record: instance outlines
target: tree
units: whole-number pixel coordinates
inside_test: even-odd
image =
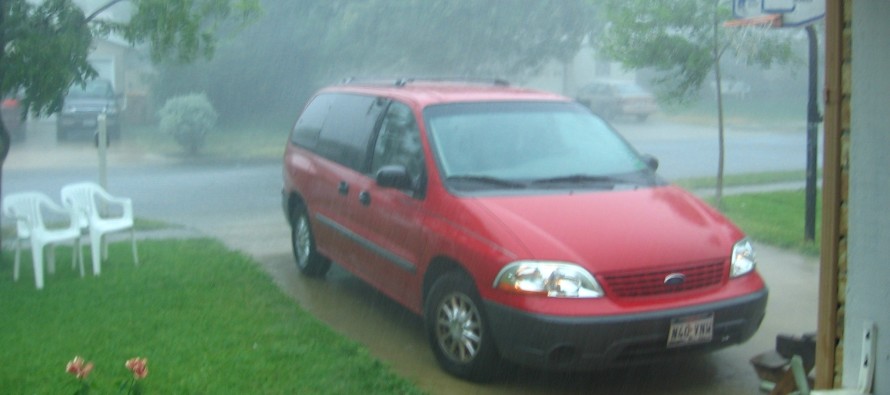
[[[267,0],[263,5],[266,12],[261,22],[252,25],[236,38],[220,45],[218,54],[213,61],[184,67],[164,66],[159,74],[160,83],[152,88],[163,98],[194,91],[207,92],[222,117],[274,112],[289,112],[288,118],[294,116],[309,95],[320,86],[347,78],[418,77],[506,78],[517,79],[530,74],[550,60],[572,58],[597,25],[595,17],[596,8],[585,0],[514,0],[492,1],[417,0],[300,0],[278,1]],[[223,78],[227,84],[212,84]]]
[[[37,3],[27,0],[0,0],[0,97],[22,92],[22,117],[29,113],[36,115],[52,114],[60,110],[65,93],[72,84],[82,84],[98,75],[87,59],[95,39],[115,34],[122,37],[132,45],[149,44],[152,60],[171,59],[180,62],[190,62],[201,56],[210,57],[215,47],[215,32],[227,23],[244,24],[260,12],[258,0],[129,0],[136,11],[128,22],[120,22],[101,19],[99,14],[124,0],[110,0],[89,15],[71,0],[45,0]],[[10,136],[4,125],[0,121],[0,190],[2,190],[2,169],[10,148]]]
[[[724,27],[723,23],[732,17],[730,5],[721,0],[675,0],[654,2],[647,0],[607,0],[605,7],[605,16],[609,23],[600,38],[599,45],[605,54],[632,69],[653,68],[662,74],[654,81],[661,96],[680,101],[686,100],[699,90],[705,79],[713,72],[717,95],[717,107],[719,148],[716,193],[716,204],[720,208],[723,188],[724,146],[724,126],[720,61],[729,49],[748,64],[764,67],[791,62],[793,58],[791,47],[785,35],[768,33],[764,28],[750,27],[742,29]]]

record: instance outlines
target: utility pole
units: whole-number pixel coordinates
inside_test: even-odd
[[[97,124],[98,124],[96,136],[96,142],[98,154],[99,168],[99,184],[102,188],[107,190],[107,148],[108,144],[107,127],[107,117],[104,111],[97,116]]]
[[[813,24],[808,24],[805,29],[809,40],[809,79],[807,117],[807,141],[806,164],[805,208],[805,224],[804,235],[806,241],[814,241],[815,237],[817,178],[817,172],[818,138],[817,133],[818,125],[821,121],[821,116],[818,106],[818,48],[817,35]]]

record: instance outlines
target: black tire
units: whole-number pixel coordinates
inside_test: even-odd
[[[489,381],[496,375],[500,359],[487,324],[487,318],[473,282],[468,276],[460,272],[453,272],[442,276],[433,285],[425,303],[424,317],[428,340],[435,356],[442,369],[451,374],[462,379],[479,382]]]
[[[297,267],[302,274],[312,277],[320,277],[325,275],[330,267],[330,261],[325,257],[318,253],[315,242],[308,215],[304,206],[299,205],[291,211],[291,241],[293,253]]]

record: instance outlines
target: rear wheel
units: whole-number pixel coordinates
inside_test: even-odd
[[[330,266],[330,261],[325,257],[317,252],[314,237],[309,220],[308,214],[304,206],[300,205],[292,210],[291,215],[292,245],[293,253],[298,269],[305,275],[315,277],[319,277],[325,275]]]
[[[498,366],[499,357],[487,326],[486,316],[482,308],[481,302],[472,280],[461,272],[453,272],[445,275],[436,280],[428,296],[424,311],[425,322],[429,343],[441,367],[449,373],[460,378],[475,381],[489,381],[494,375]]]

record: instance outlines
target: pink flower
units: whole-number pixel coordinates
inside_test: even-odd
[[[79,356],[75,356],[73,360],[68,363],[66,367],[66,372],[73,375],[78,379],[85,379],[93,369],[93,363],[91,362],[85,364],[85,362],[83,358]]]
[[[135,379],[142,379],[146,377],[148,373],[147,366],[147,359],[138,357],[127,360],[125,364],[126,368],[133,372]]]

